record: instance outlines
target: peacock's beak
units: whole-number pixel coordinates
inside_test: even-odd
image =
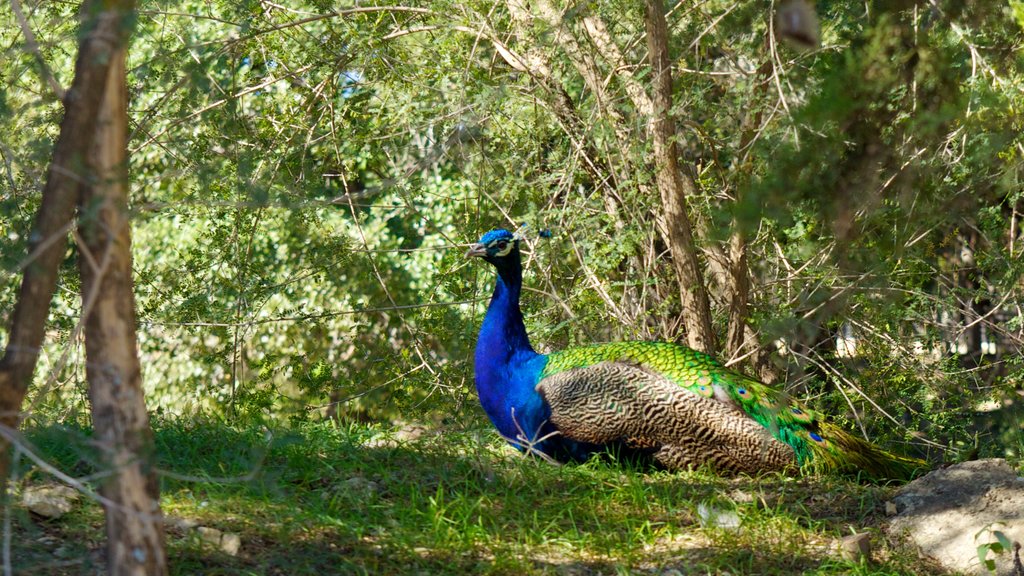
[[[482,257],[487,255],[487,250],[485,245],[479,243],[471,244],[467,252],[465,254],[466,257]]]

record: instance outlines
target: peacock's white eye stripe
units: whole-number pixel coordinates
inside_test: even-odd
[[[508,255],[511,251],[513,247],[514,243],[504,240],[498,240],[490,245],[499,249],[495,254],[496,256],[501,257]],[[505,245],[502,247],[503,243]]]

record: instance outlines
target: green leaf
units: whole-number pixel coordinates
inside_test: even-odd
[[[1008,550],[1012,548],[1013,544],[1009,537],[1007,537],[1002,531],[996,530],[992,532],[993,536],[997,539],[1002,549],[998,551],[1000,552],[1003,550]]]

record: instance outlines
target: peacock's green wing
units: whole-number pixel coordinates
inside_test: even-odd
[[[815,414],[791,402],[788,396],[766,385],[725,367],[711,356],[675,344],[660,342],[618,342],[591,346],[570,348],[550,355],[542,376],[549,376],[568,369],[583,367],[606,361],[622,361],[635,363],[658,373],[670,381],[698,395],[738,406],[764,425],[768,426],[778,420],[784,422],[804,422],[816,419]],[[780,406],[792,406],[789,411],[780,410]]]
[[[617,342],[568,349],[551,354],[543,372],[542,378],[556,375],[564,371],[595,365],[602,362],[622,362],[635,364],[655,373],[672,383],[698,396],[737,408],[766,429],[776,438],[791,447],[801,468],[816,471],[863,472],[873,477],[894,478],[910,478],[915,469],[924,469],[924,462],[890,454],[824,421],[820,414],[793,399],[786,393],[725,367],[711,356],[674,344],[659,342]]]

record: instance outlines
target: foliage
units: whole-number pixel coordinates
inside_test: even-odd
[[[171,0],[141,3],[130,58],[133,237],[141,347],[150,407],[166,414],[200,414],[249,422],[300,423],[330,416],[383,420],[480,419],[471,383],[470,352],[490,282],[489,269],[464,265],[459,247],[493,226],[551,228],[552,239],[530,239],[525,305],[529,331],[543,348],[628,338],[680,340],[678,293],[659,228],[646,116],[629,89],[647,86],[642,14],[631,2],[594,2],[524,17],[516,3],[438,1],[393,9],[341,10],[319,1],[289,4]],[[715,0],[691,7],[680,4],[670,13],[681,155],[700,192],[690,200],[708,270],[717,330],[726,333],[729,292],[711,266],[736,232],[746,237],[751,280],[748,321],[772,357],[780,381],[846,426],[938,460],[981,454],[1022,458],[1020,192],[1022,79],[1018,59],[1020,3],[817,2],[824,46],[808,53],[791,50],[769,35],[770,2],[730,3]],[[40,60],[68,85],[78,26],[70,4],[42,3],[28,14],[42,57],[33,56],[10,12],[0,13],[0,37],[7,49],[0,95],[0,310],[10,310],[61,107],[41,77]],[[72,337],[80,308],[71,246],[33,404],[36,422],[72,420],[83,411],[86,389],[79,342]],[[510,64],[500,49],[511,50],[536,67],[526,73]],[[601,22],[622,63],[597,39],[592,23]]]

